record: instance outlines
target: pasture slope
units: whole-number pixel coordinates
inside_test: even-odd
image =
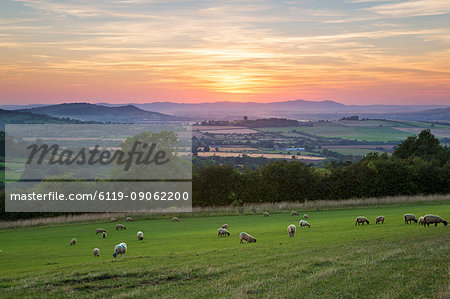
[[[115,223],[103,222],[52,225],[29,228],[4,229],[0,231],[0,297],[71,297],[86,296],[109,297],[174,297],[178,298],[207,297],[256,297],[369,298],[432,298],[449,296],[449,278],[450,226],[421,227],[417,224],[405,225],[402,217],[404,213],[414,213],[417,217],[429,213],[437,214],[450,221],[450,200],[436,203],[419,203],[321,211],[308,211],[311,228],[298,228],[299,217],[285,213],[271,213],[270,218],[261,215],[195,217],[181,219],[181,223],[172,223],[170,219],[146,220],[124,223],[128,230],[114,231]],[[127,257],[112,260],[113,245],[123,241],[128,245]],[[257,239],[256,243],[239,245],[239,234],[245,230]],[[216,229],[225,223],[230,224],[231,237],[218,237]],[[355,226],[355,217],[364,215],[371,221],[370,225]],[[298,231],[293,239],[288,238],[287,225],[295,223]],[[103,227],[109,232],[106,240],[95,234],[96,227]],[[386,216],[385,224],[374,224],[377,215]],[[138,241],[135,234],[139,230],[144,231],[144,241]],[[94,258],[91,251],[95,247],[100,248],[100,258]],[[78,238],[77,246],[69,246],[71,237]]]

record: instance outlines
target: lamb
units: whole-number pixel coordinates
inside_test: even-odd
[[[117,222],[117,218],[112,217],[111,219],[110,217],[110,221],[113,222]]]
[[[118,224],[115,226],[116,230],[122,229],[120,230],[125,229],[126,231],[126,227],[125,226],[121,224]]]
[[[243,240],[245,240],[249,243],[256,242],[256,239],[247,233],[245,232],[241,232],[240,235],[240,244],[244,243],[243,242]]]
[[[137,233],[137,237],[139,240],[143,240],[143,232],[142,231],[138,231]]]
[[[424,217],[425,216],[421,216],[421,218],[420,216],[418,220],[419,226],[421,225],[425,226]]]
[[[219,228],[218,231],[218,236],[228,236],[226,235],[230,236],[230,234],[226,228]]]
[[[172,222],[180,222],[180,219],[177,217],[173,217],[172,220]]]
[[[383,225],[384,224],[384,220],[385,220],[384,216],[380,216],[376,217],[376,224],[380,223],[380,221]]]
[[[304,219],[308,219],[309,218],[307,214],[305,213],[303,216]]]
[[[410,223],[412,222],[410,221],[414,221],[416,224],[418,221],[415,216],[416,215],[410,214],[405,214],[404,217],[405,224]]]
[[[269,217],[269,213],[268,212],[264,212],[263,215],[265,217]]]
[[[302,227],[306,226],[310,228],[310,224],[305,220],[300,220],[299,225],[301,227]]]
[[[358,217],[357,218],[355,223],[355,227],[358,223],[359,226],[362,222],[362,225],[367,222],[367,224],[369,224],[369,220],[366,217],[360,216]]]
[[[125,255],[127,250],[127,246],[126,243],[123,242],[115,246],[114,252],[113,255],[114,258],[117,258],[117,254],[118,255],[120,254],[121,256]]]
[[[102,228],[97,228],[96,230],[96,234],[102,233],[106,232],[106,230]]]
[[[93,252],[94,257],[99,257],[99,250],[100,252],[99,248],[95,248],[94,247]]]
[[[447,221],[440,217],[441,216],[435,215],[425,215],[424,218],[424,227],[425,225],[425,224],[429,227],[430,224],[435,224],[436,227],[438,223],[443,223],[445,227],[446,225],[447,227]]]
[[[72,238],[70,242],[71,247],[73,244],[73,246],[76,245],[77,241],[77,239],[76,238]]]
[[[293,216],[297,216],[300,214],[296,211],[292,211],[291,214]]]
[[[221,228],[228,229],[229,227],[229,225],[227,224],[225,224],[221,226]]]
[[[294,237],[296,229],[295,225],[291,224],[292,225],[289,225],[287,229],[288,233],[291,238]]]
[[[107,237],[107,233],[105,232],[102,233],[102,238],[106,238]]]
[[[128,222],[132,222],[135,220],[131,217],[127,217],[126,220]]]

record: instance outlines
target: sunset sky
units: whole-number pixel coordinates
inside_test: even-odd
[[[347,104],[450,104],[450,0],[374,1],[363,0],[255,1],[181,1],[143,0],[101,1],[1,0],[0,5],[0,104],[60,103],[77,101],[114,103],[168,101],[178,102],[233,101],[332,100]]]

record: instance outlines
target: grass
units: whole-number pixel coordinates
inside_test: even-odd
[[[342,298],[373,297],[407,298],[412,297],[434,298],[448,295],[448,256],[450,240],[449,227],[420,227],[416,224],[404,225],[402,215],[408,211],[418,216],[428,213],[440,214],[445,219],[450,219],[450,200],[425,203],[405,203],[401,205],[364,207],[334,210],[298,210],[302,214],[307,211],[311,228],[298,229],[295,238],[289,239],[286,229],[290,223],[298,224],[299,217],[293,217],[287,212],[271,213],[271,217],[264,217],[260,214],[238,216],[181,217],[181,223],[173,223],[168,219],[143,220],[127,223],[127,230],[115,232],[113,222],[93,222],[0,230],[0,262],[2,269],[0,276],[0,297],[77,297],[81,296],[118,297],[310,297],[338,297]],[[378,214],[387,217],[384,225],[354,226],[354,219],[362,214],[372,221]],[[123,241],[128,244],[128,253],[124,259],[112,260],[113,245]],[[239,234],[243,230],[256,237],[257,243],[239,245]],[[217,238],[217,228],[224,223],[230,224],[231,237]],[[104,239],[94,233],[97,227],[108,229],[108,238]],[[144,232],[145,241],[138,241],[135,234],[139,229]],[[101,258],[94,258],[91,251],[95,247],[100,248]],[[68,243],[73,236],[78,239],[77,245],[72,247]]]

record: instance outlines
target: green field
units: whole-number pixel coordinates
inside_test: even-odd
[[[293,217],[288,213],[272,213],[270,217],[259,215],[199,217],[181,218],[181,223],[172,223],[169,219],[145,220],[126,223],[128,230],[114,231],[114,223],[104,222],[47,226],[30,228],[0,230],[0,297],[28,296],[37,297],[97,296],[156,297],[257,297],[324,298],[388,297],[399,298],[448,296],[450,234],[449,228],[442,225],[423,228],[415,224],[405,225],[401,216],[407,212],[417,214],[434,213],[450,219],[450,201],[437,203],[400,205],[323,211],[308,211],[311,228],[298,229],[295,238],[289,239],[286,229],[290,223],[298,224],[298,217]],[[127,256],[116,260],[112,258],[113,246],[124,240],[128,246]],[[231,237],[217,238],[217,228],[226,222],[230,225]],[[240,231],[246,231],[257,239],[257,243],[239,244]],[[355,218],[361,215],[368,217],[372,223],[359,227],[354,225]],[[104,239],[94,233],[97,227],[108,229],[108,238]],[[378,214],[386,217],[385,224],[375,225],[373,221]],[[100,258],[94,258],[91,251],[95,247],[101,248]],[[138,241],[135,234],[139,229],[144,232],[144,241]],[[77,245],[72,247],[68,243],[73,236],[78,239]]]

